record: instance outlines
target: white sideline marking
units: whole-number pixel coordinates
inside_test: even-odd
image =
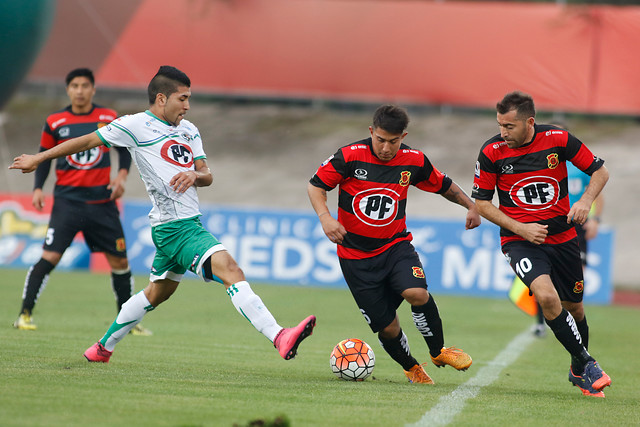
[[[489,385],[496,380],[503,369],[513,363],[527,347],[530,344],[536,339],[533,334],[529,329],[519,334],[490,362],[479,370],[476,375],[463,384],[458,387],[448,395],[441,397],[438,403],[432,408],[416,423],[406,425],[411,427],[434,426],[443,426],[451,423],[455,416],[461,412],[467,400],[476,397],[482,388]]]

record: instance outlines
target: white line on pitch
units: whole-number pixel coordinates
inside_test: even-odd
[[[458,387],[448,395],[441,397],[438,403],[424,415],[417,423],[408,425],[412,427],[433,426],[443,426],[449,424],[462,410],[467,400],[476,397],[482,388],[487,386],[497,379],[502,370],[514,362],[526,348],[530,344],[536,339],[529,329],[521,333],[517,336],[487,365],[481,368],[474,377]]]

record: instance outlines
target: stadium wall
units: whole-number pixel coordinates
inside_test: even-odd
[[[214,233],[236,259],[249,280],[256,282],[308,286],[346,287],[339,266],[335,246],[325,236],[315,214],[307,211],[294,212],[278,210],[242,209],[226,206],[203,205],[202,210],[202,221],[206,228]],[[437,294],[451,294],[503,298],[507,296],[514,275],[500,249],[498,226],[485,222],[475,230],[465,230],[465,222],[419,218],[407,219],[407,225],[414,238],[413,243],[422,260],[430,289]],[[47,229],[48,212],[38,213],[31,206],[31,195],[0,194],[0,266],[14,267],[27,269],[39,259]],[[133,273],[148,275],[155,252],[148,217],[151,203],[126,199],[121,205],[129,260]],[[597,304],[609,304],[612,299],[613,288],[612,284],[613,232],[605,229],[589,244],[588,267],[585,274],[585,302]],[[88,269],[95,272],[108,271],[108,266],[102,254],[91,255],[79,235],[62,258],[59,269]],[[53,201],[50,197],[45,205],[50,207]]]
[[[265,97],[315,98],[363,102],[392,101],[406,103],[491,108],[504,93],[518,88],[533,95],[540,110],[633,115],[640,114],[640,98],[635,93],[640,81],[640,57],[634,53],[640,42],[640,7],[591,6],[565,6],[549,3],[493,2],[420,2],[408,0],[255,0],[233,1],[197,0],[117,0],[107,3],[94,0],[59,0],[52,35],[28,78],[33,82],[61,82],[67,70],[77,66],[93,66],[100,86],[143,89],[160,64],[173,64],[188,73],[194,82],[194,90],[200,93]]]

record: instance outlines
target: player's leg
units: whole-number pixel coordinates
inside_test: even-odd
[[[108,362],[115,347],[134,327],[140,323],[142,319],[148,312],[153,310],[161,303],[165,301],[174,293],[180,282],[165,278],[150,282],[146,288],[132,296],[122,307],[116,318],[103,337],[95,344],[85,351],[84,355],[87,360],[91,362]]]
[[[389,250],[387,262],[391,267],[390,282],[392,289],[400,294],[411,306],[412,317],[416,327],[423,337],[428,347],[432,362],[438,367],[449,365],[459,370],[466,370],[472,363],[471,357],[457,348],[444,348],[444,337],[442,321],[434,297],[429,293],[425,275],[419,257],[414,248],[409,242],[401,242]]]
[[[44,290],[49,279],[49,275],[57,265],[66,249],[70,246],[82,223],[82,218],[78,214],[78,210],[74,208],[74,204],[64,199],[55,199],[44,243],[42,257],[27,271],[22,297],[22,305],[20,314],[13,326],[19,329],[35,330],[36,326],[32,321],[31,316],[36,303]]]
[[[299,345],[304,339],[312,334],[316,320],[315,316],[308,316],[295,327],[287,328],[280,326],[272,314],[258,295],[254,293],[243,272],[229,253],[219,244],[212,248],[213,252],[205,261],[202,269],[204,278],[221,282],[225,287],[233,305],[240,314],[246,319],[262,334],[273,343],[281,356],[286,360],[295,357]]]

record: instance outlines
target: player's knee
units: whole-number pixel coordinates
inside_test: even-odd
[[[402,297],[412,306],[421,306],[427,303],[429,298],[429,295],[426,289],[422,288],[411,288],[406,290],[402,293]]]

